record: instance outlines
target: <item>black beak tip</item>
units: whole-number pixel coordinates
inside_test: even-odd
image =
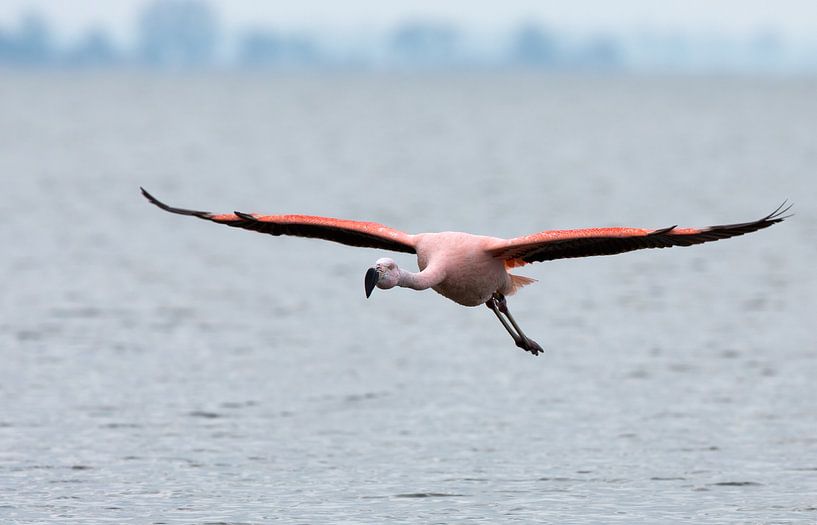
[[[375,268],[369,268],[366,273],[364,281],[366,298],[369,298],[379,279],[379,274]]]

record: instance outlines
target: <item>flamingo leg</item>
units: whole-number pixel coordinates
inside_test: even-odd
[[[544,350],[535,342],[527,337],[515,321],[508,308],[504,295],[497,293],[485,303],[494,313],[511,336],[518,347],[531,353],[537,355]]]
[[[520,338],[500,312],[494,298],[491,298],[485,303],[488,308],[492,310],[504,327],[514,340],[514,342],[518,345],[520,341]]]

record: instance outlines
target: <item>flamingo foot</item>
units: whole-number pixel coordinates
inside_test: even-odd
[[[537,356],[544,351],[538,343],[524,336],[519,338],[516,342],[516,346],[526,351],[531,353],[532,355]]]

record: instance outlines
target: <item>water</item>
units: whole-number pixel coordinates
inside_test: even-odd
[[[1,309],[0,328],[0,519],[5,523],[79,522],[160,523],[556,522],[813,523],[817,518],[817,351],[814,262],[817,255],[816,80],[494,75],[368,76],[166,76],[3,73],[0,77]],[[266,237],[160,212],[140,198],[140,184],[175,205],[217,211],[300,212],[379,221],[409,231],[460,230],[508,237],[546,229],[609,225],[694,226],[755,219],[791,197],[797,216],[766,231],[705,246],[538,264],[518,272],[540,280],[508,303],[524,329],[547,349],[538,359],[517,349],[487,308],[464,309],[430,292],[395,290],[363,298],[364,270],[385,253],[299,239]],[[415,268],[412,257],[396,254],[400,266]]]

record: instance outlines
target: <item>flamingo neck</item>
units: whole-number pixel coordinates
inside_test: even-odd
[[[416,290],[424,290],[437,285],[444,279],[445,275],[441,270],[428,267],[418,273],[413,273],[399,268],[399,279],[397,285],[401,287],[410,288]]]

